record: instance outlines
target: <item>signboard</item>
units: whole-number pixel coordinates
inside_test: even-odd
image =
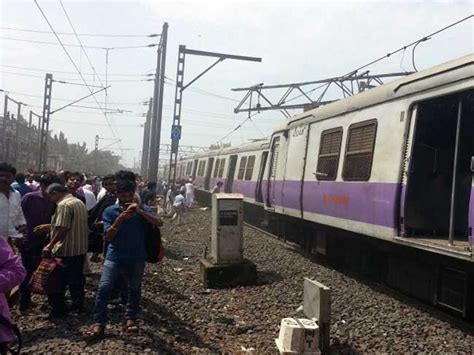
[[[219,211],[219,224],[222,226],[237,226],[238,224],[238,211],[236,210],[223,210]]]
[[[181,135],[182,127],[181,125],[173,125],[171,131],[171,139],[174,140],[179,140],[181,139]]]

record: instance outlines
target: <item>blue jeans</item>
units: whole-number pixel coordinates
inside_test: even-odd
[[[95,302],[94,317],[94,323],[97,325],[105,325],[107,318],[107,306],[111,291],[115,285],[118,277],[120,274],[122,276],[128,287],[128,293],[126,309],[126,319],[136,319],[139,312],[142,280],[145,266],[145,262],[127,263],[105,260],[101,277],[98,288]]]

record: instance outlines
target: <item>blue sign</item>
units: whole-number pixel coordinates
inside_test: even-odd
[[[181,139],[181,135],[182,127],[181,125],[173,125],[171,131],[171,139],[174,140],[179,140]]]

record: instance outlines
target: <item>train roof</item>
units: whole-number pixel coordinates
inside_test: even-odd
[[[465,80],[474,77],[474,54],[465,56],[413,74],[375,88],[370,89],[358,94],[296,115],[290,119],[282,122],[275,128],[275,131],[285,130],[290,126],[295,126],[325,119],[371,106],[396,99],[419,92],[428,90],[434,87],[445,85],[461,80]]]
[[[255,140],[251,142],[245,143],[235,147],[228,147],[219,149],[211,150],[186,156],[181,158],[180,160],[191,159],[198,159],[204,157],[224,155],[235,153],[239,153],[244,152],[265,150],[269,148],[269,139],[261,139],[259,140]]]

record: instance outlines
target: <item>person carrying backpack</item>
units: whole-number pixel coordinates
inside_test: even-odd
[[[96,296],[93,318],[94,322],[93,328],[86,334],[89,341],[101,339],[104,335],[107,316],[107,305],[111,291],[119,274],[123,277],[128,287],[125,330],[130,331],[137,330],[136,320],[140,307],[141,287],[147,254],[145,240],[151,226],[159,227],[163,224],[159,217],[151,213],[149,208],[145,206],[141,207],[134,201],[136,183],[126,180],[117,180],[117,203],[105,209],[103,213],[103,218],[106,241],[110,242],[108,247],[103,269]]]

